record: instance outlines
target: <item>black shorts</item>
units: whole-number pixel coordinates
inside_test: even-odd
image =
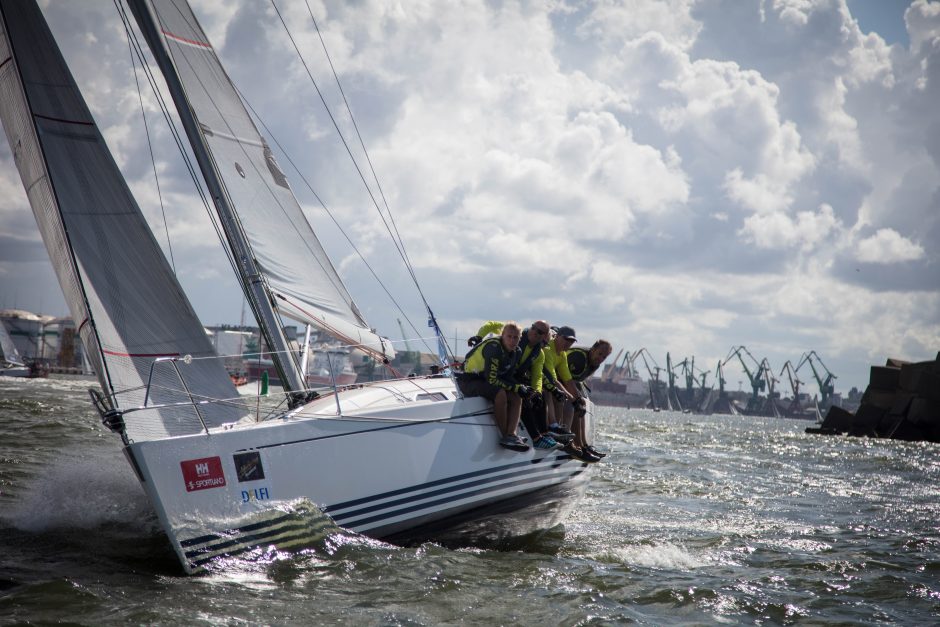
[[[464,397],[472,397],[477,396],[485,398],[491,401],[495,401],[496,394],[503,388],[490,384],[485,378],[465,374],[456,378],[457,385]]]

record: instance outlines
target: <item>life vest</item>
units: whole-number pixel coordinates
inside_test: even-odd
[[[531,368],[533,363],[542,352],[542,345],[529,346],[528,341],[528,332],[523,332],[519,344],[520,358],[515,368],[515,373],[517,377],[523,377]],[[526,348],[530,350],[526,354]]]
[[[500,337],[493,337],[479,343],[465,355],[464,372],[470,374],[477,374],[485,376],[486,358],[485,352],[492,352],[491,347],[495,346],[500,352],[498,371],[500,378],[509,379],[514,371],[517,360],[521,351],[517,348],[511,352],[504,348]]]
[[[599,366],[591,367],[589,357],[589,350],[578,347],[567,350],[567,361],[568,367],[573,379],[577,381],[585,381],[596,371]]]

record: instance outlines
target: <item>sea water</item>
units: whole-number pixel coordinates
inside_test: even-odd
[[[336,529],[317,544],[289,552],[268,551],[258,559],[227,561],[203,576],[185,576],[121,452],[119,439],[101,426],[85,392],[91,381],[0,379],[0,624],[69,622],[83,624],[346,624],[350,625],[529,624],[937,624],[940,620],[940,446],[929,444],[806,435],[804,421],[599,408],[597,446],[611,454],[594,468],[591,486],[563,526],[504,550],[473,548],[451,550],[432,544],[402,548]]]

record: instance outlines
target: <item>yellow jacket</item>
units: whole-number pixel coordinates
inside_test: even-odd
[[[522,333],[522,338],[520,342],[521,354],[518,359],[514,375],[515,380],[526,380],[526,368],[528,368],[528,384],[535,392],[541,392],[543,387],[543,371],[545,359],[545,350],[538,347],[534,347],[528,344],[527,331],[525,328]],[[477,335],[483,339],[490,334],[500,335],[504,324],[500,321],[487,321],[479,328]],[[537,348],[539,349],[539,353],[529,361],[530,354]]]

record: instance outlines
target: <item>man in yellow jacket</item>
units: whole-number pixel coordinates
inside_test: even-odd
[[[601,460],[599,456],[585,449],[584,434],[573,432],[570,428],[570,424],[565,424],[565,403],[570,402],[576,411],[584,409],[586,402],[576,385],[568,366],[567,351],[576,343],[576,335],[574,329],[568,326],[563,326],[556,329],[555,337],[551,340],[545,350],[544,386],[552,392],[552,399],[547,399],[549,434],[553,437],[557,434],[563,436],[574,435],[574,440],[565,445],[565,451],[577,459],[592,463]],[[583,433],[583,420],[581,425]]]
[[[466,356],[463,371],[456,379],[459,389],[465,397],[480,396],[492,401],[494,405],[494,417],[501,436],[499,444],[505,448],[518,451],[525,451],[530,448],[516,433],[520,419],[522,400],[532,395],[531,387],[515,382],[513,375],[520,352],[518,346],[521,334],[519,326],[514,322],[506,322],[502,327],[500,336],[485,340],[476,345]]]

